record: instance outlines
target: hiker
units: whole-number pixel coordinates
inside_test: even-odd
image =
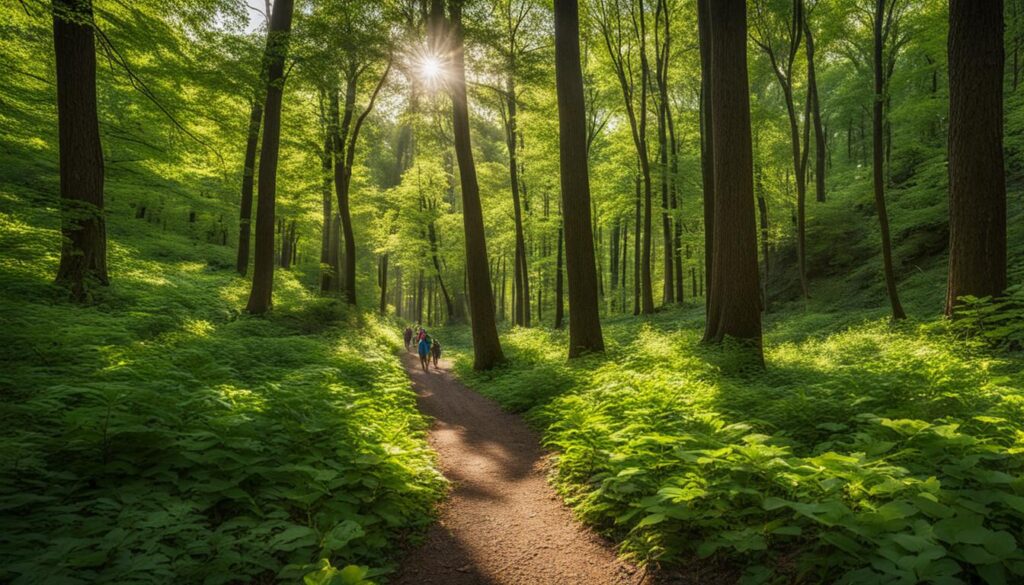
[[[431,353],[435,369],[437,369],[438,363],[441,353],[441,345],[438,340],[434,337],[431,347]]]
[[[418,342],[418,353],[423,371],[429,371],[429,361],[430,343],[429,338],[424,333]]]
[[[407,326],[404,331],[404,342],[406,351],[410,350],[410,345],[412,341],[413,332],[411,327]]]
[[[427,332],[421,326],[417,326],[418,330],[417,339],[417,341],[421,341],[427,337]]]

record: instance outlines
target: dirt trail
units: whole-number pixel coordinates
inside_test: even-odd
[[[415,387],[421,411],[435,419],[428,440],[439,454],[442,472],[454,484],[437,523],[430,529],[425,544],[408,554],[394,582],[405,585],[433,584],[458,585],[564,585],[645,584],[644,572],[618,559],[608,542],[576,522],[546,480],[538,438],[519,417],[502,410],[496,403],[465,387],[451,375],[447,361],[441,361],[441,369],[424,373],[413,353],[401,357]]]

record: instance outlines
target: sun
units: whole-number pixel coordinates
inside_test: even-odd
[[[432,84],[439,80],[442,74],[443,70],[440,60],[434,56],[425,56],[420,64],[420,73],[424,80]]]

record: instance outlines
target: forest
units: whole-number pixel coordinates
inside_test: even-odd
[[[735,583],[1006,584],[1024,581],[1024,91],[1024,0],[263,0],[14,0],[0,4],[0,480],[0,583],[406,584]],[[440,365],[415,362],[402,330],[423,328],[445,348]]]

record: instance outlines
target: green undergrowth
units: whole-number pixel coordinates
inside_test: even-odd
[[[405,375],[394,355],[398,345],[390,326],[370,316],[346,311],[339,303],[314,297],[286,270],[276,273],[275,311],[266,319],[240,315],[249,285],[232,273],[231,249],[206,244],[129,219],[110,225],[112,286],[99,292],[92,307],[72,306],[50,282],[55,266],[57,237],[50,210],[34,211],[1,192],[9,212],[0,215],[0,346],[0,583],[261,583],[284,582],[360,583],[389,571],[401,542],[416,537],[429,522],[444,486],[425,441],[425,425]]]
[[[959,336],[943,322],[890,324],[883,317],[792,312],[774,317],[766,337],[766,372],[744,370],[729,351],[699,345],[700,309],[666,311],[648,320],[620,318],[605,321],[608,353],[569,364],[564,358],[566,335],[548,330],[514,329],[502,337],[510,365],[490,373],[472,373],[467,346],[459,347],[458,372],[471,385],[515,411],[524,412],[556,454],[555,486],[580,517],[621,541],[623,551],[643,561],[670,564],[692,563],[699,558],[741,568],[744,582],[917,583],[1018,583],[1024,573],[1024,554],[1020,549],[1024,519],[1024,371],[1019,354],[996,352]],[[456,347],[464,343],[464,332],[449,332]]]

